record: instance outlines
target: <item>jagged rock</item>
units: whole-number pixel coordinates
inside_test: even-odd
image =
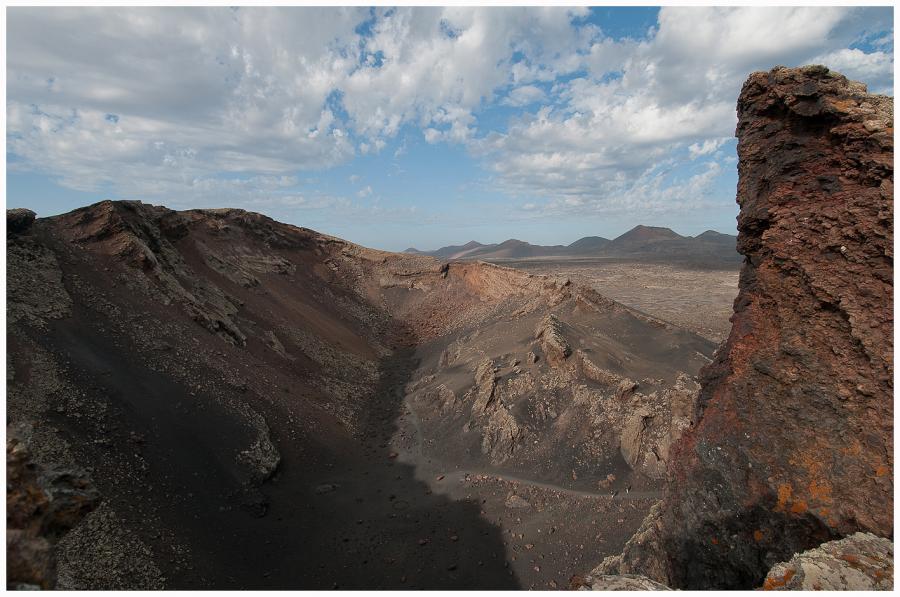
[[[24,267],[12,267],[7,270],[7,319],[10,324],[21,320],[40,328],[45,328],[48,320],[63,319],[71,314],[72,300],[63,283],[63,275],[58,261],[53,252],[46,247],[30,241],[27,237],[18,237],[7,242],[7,259],[14,263],[28,264]]]
[[[893,242],[893,99],[866,94],[864,86],[819,66],[754,73],[745,84],[738,102],[739,204],[739,251],[746,256],[730,336],[703,374],[695,425],[672,450],[661,530],[666,584],[678,588],[748,588],[759,586],[772,564],[836,537],[862,530],[889,536],[893,528],[892,454],[893,380],[892,246]]]
[[[555,367],[560,366],[572,353],[572,349],[565,337],[562,322],[552,313],[546,316],[541,322],[535,332],[535,338],[541,340],[541,347],[547,359],[548,363]]]
[[[644,439],[645,430],[648,424],[648,420],[653,418],[653,414],[647,407],[642,407],[628,417],[626,421],[620,437],[620,449],[623,459],[633,468],[637,468],[642,451],[642,446]]]
[[[37,214],[31,210],[23,208],[7,209],[7,233],[20,233],[29,229],[34,222]]]
[[[624,575],[639,574],[665,585],[668,579],[668,572],[665,566],[665,559],[660,540],[662,502],[657,502],[651,508],[640,527],[625,545],[621,554],[608,557],[589,574],[593,577],[604,575]]]
[[[843,539],[825,543],[816,548],[794,556],[790,561],[776,564],[767,575],[762,587],[766,590],[842,591],[847,590],[868,591],[893,589],[893,542],[887,539],[860,532]]]
[[[577,354],[581,363],[583,373],[588,379],[607,386],[617,387],[621,384],[625,384],[627,381],[635,387],[637,385],[629,380],[625,380],[620,376],[612,372],[598,366],[582,351],[578,349]]]
[[[450,411],[456,403],[456,394],[448,387],[442,383],[437,387],[436,391],[427,393],[432,400],[438,404],[439,411],[443,413]]]
[[[600,575],[598,576],[589,576],[579,580],[575,578],[570,588],[580,590],[607,591],[664,591],[673,590],[668,587],[644,576],[638,575]]]
[[[256,438],[250,446],[239,453],[238,460],[247,467],[249,474],[249,479],[252,483],[259,484],[271,477],[281,462],[281,456],[270,437],[270,430],[264,418],[253,410],[248,408],[244,414],[256,432]]]
[[[524,431],[515,418],[506,408],[501,405],[492,412],[483,431],[482,450],[483,454],[489,454],[495,463],[499,463],[510,457],[524,438]]]
[[[639,384],[629,379],[623,379],[617,386],[615,394],[616,399],[621,401],[626,399],[633,395]]]
[[[517,494],[510,493],[505,501],[505,507],[513,509],[523,509],[530,508],[531,504],[526,500]]]
[[[475,372],[475,383],[474,392],[475,400],[472,408],[474,413],[479,414],[485,413],[494,402],[497,379],[494,363],[489,360],[484,360],[478,367]]]
[[[264,333],[264,338],[271,349],[284,358],[291,360],[293,360],[293,358],[286,350],[282,343],[274,332],[270,330]]]
[[[99,495],[83,471],[47,469],[34,462],[23,435],[18,434],[14,427],[7,426],[7,581],[9,589],[29,584],[46,590],[56,586],[56,566],[55,543],[66,533],[83,519],[99,503]]]

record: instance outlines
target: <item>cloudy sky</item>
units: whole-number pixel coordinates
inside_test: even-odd
[[[892,8],[461,8],[220,8],[9,8],[7,15],[7,202],[48,216],[104,199],[135,199],[176,208],[237,206],[382,249],[431,248],[468,241],[497,242],[512,237],[543,244],[569,243],[585,235],[616,236],[638,223],[668,226],[685,235],[710,229],[735,233],[735,102],[743,80],[754,70],[819,62],[869,85],[870,91],[893,94]]]

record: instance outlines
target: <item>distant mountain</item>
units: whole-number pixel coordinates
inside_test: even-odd
[[[708,230],[693,238],[697,240],[710,243],[725,244],[736,245],[736,236],[720,233],[712,230]]]
[[[545,246],[532,244],[516,239],[510,239],[498,244],[482,244],[472,240],[464,245],[444,247],[434,251],[419,251],[412,249],[408,251],[449,260],[463,259],[487,261],[547,257],[590,257],[655,262],[683,263],[705,267],[734,267],[743,261],[736,249],[736,236],[724,234],[710,230],[693,237],[680,235],[669,228],[639,225],[612,240],[597,236],[584,237],[567,246],[561,245]]]
[[[510,239],[498,245],[493,245],[489,247],[484,247],[471,253],[471,257],[476,257],[480,259],[517,259],[548,256],[565,254],[566,247],[561,245],[553,246],[547,246],[535,245],[516,239]]]
[[[668,228],[644,226],[639,225],[609,243],[602,252],[604,256],[626,258],[642,261],[687,263],[709,267],[739,265],[742,261],[742,256],[737,252],[736,245],[737,237],[712,231],[707,231],[696,237],[681,236]]]
[[[667,240],[681,239],[686,238],[665,227],[657,227],[638,225],[632,229],[613,240],[610,245],[618,245],[650,243]]]
[[[690,237],[684,237],[667,228],[638,225],[610,242],[605,248],[606,252],[613,254],[637,254],[669,249],[676,243],[690,239]]]
[[[462,259],[470,256],[471,253],[486,248],[494,247],[497,245],[484,245],[473,240],[463,245],[457,245],[444,247],[434,251],[426,251],[421,253],[445,259]]]
[[[587,236],[589,237],[584,237],[572,243],[568,247],[568,253],[573,254],[592,254],[606,247],[611,241],[605,238],[597,236]]]

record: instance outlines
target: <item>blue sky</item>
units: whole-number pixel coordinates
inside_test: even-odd
[[[821,62],[880,93],[893,94],[893,8],[685,8],[376,8],[9,8],[7,15],[7,203],[52,215],[104,199],[135,199],[176,208],[239,206],[379,249],[400,250],[410,246],[427,249],[474,240],[489,243],[515,238],[543,244],[567,244],[586,235],[613,237],[638,224],[668,226],[685,235],[710,229],[735,233],[735,100],[750,71]]]

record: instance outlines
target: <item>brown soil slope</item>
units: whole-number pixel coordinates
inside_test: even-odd
[[[598,523],[550,537],[559,523],[532,541],[549,549],[562,539],[616,551],[637,525],[659,488],[672,443],[691,422],[697,386],[692,377],[713,353],[709,341],[624,307],[575,284],[480,263],[445,264],[429,257],[375,251],[240,210],[173,211],[136,202],[104,202],[60,216],[33,221],[20,211],[8,214],[8,424],[27,430],[35,460],[42,465],[84,466],[103,497],[100,506],[58,543],[59,586],[67,588],[424,588],[510,588],[536,585],[544,567],[563,577],[578,559],[562,548],[538,564],[514,555],[513,535],[485,518],[497,500],[513,524],[543,524],[552,519],[553,504],[520,511],[515,499],[494,495],[504,487],[528,485],[537,505],[549,491],[569,517],[609,511]],[[428,478],[454,482],[457,489],[439,490]]]

